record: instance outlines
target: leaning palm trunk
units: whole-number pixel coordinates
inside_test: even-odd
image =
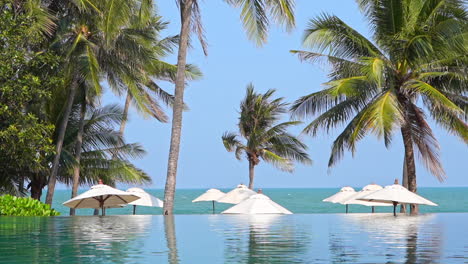
[[[79,184],[80,172],[80,166],[81,154],[83,138],[84,128],[84,124],[86,109],[86,100],[83,100],[81,104],[80,118],[78,131],[75,146],[75,156],[76,164],[74,168],[73,169],[73,178],[72,193],[71,198],[74,198],[77,194]],[[71,216],[75,215],[75,210],[74,208],[70,208],[70,214]]]
[[[53,162],[51,172],[48,183],[48,187],[46,199],[46,204],[52,205],[55,188],[57,175],[59,166],[61,153],[65,134],[74,99],[78,83],[76,79],[74,79],[71,84],[70,89],[65,107],[65,110],[59,125],[58,130],[58,135],[56,143],[56,153]]]
[[[402,185],[403,187],[408,188],[408,179],[407,170],[406,161],[406,157],[404,157],[403,170],[402,181]],[[406,204],[401,204],[400,211],[400,213],[406,213],[407,211]]]
[[[408,190],[415,193],[417,192],[416,177],[416,171],[414,155],[413,142],[410,129],[408,125],[404,125],[401,129],[405,151],[405,161],[407,178]],[[410,208],[410,213],[413,215],[418,214],[419,210],[417,205],[411,203]]]
[[[185,80],[185,74],[187,50],[190,30],[192,6],[192,0],[188,0],[180,5],[182,25],[181,26],[180,38],[177,62],[177,70],[175,86],[175,96],[174,101],[172,123],[171,138],[168,162],[168,166],[165,190],[165,198],[163,210],[163,215],[168,215],[173,214],[174,199],[175,193],[177,166],[178,161],[182,124],[182,114],[184,107],[183,100]]]
[[[131,91],[127,91],[127,94],[124,108],[123,115],[121,123],[119,132],[121,137],[122,136],[123,136],[128,118],[128,114],[131,100],[132,98],[130,92]]]
[[[255,165],[253,161],[249,161],[249,189],[253,190],[254,186],[254,184],[255,170],[254,172]]]

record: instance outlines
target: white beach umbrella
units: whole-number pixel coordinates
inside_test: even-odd
[[[372,213],[374,213],[374,206],[392,206],[391,204],[387,203],[383,203],[366,201],[358,200],[358,199],[368,195],[377,191],[383,189],[383,187],[379,185],[375,184],[369,184],[364,187],[361,191],[357,192],[350,196],[342,202],[342,203],[346,205],[351,204],[357,204],[367,206],[371,206],[372,208]]]
[[[213,209],[213,213],[215,213],[215,201],[216,201],[226,194],[225,193],[217,189],[213,189],[214,188],[207,190],[207,191],[193,200],[192,202],[198,202],[207,201],[211,201],[212,203]]]
[[[291,214],[293,213],[271,200],[269,197],[263,194],[259,193],[251,196],[247,199],[232,207],[222,212],[222,214]]]
[[[140,198],[133,194],[128,193],[111,187],[107,185],[102,184],[102,181],[100,180],[98,185],[91,186],[91,189],[63,203],[65,206],[76,209],[81,208],[92,208],[96,209],[101,208],[102,210],[102,215],[105,215],[105,208],[113,207],[117,207],[123,204],[130,203]]]
[[[356,194],[356,192],[352,187],[346,186],[342,188],[341,188],[339,192],[329,197],[322,200],[324,202],[338,203],[343,204],[343,202],[351,196],[355,194]],[[346,205],[346,213],[348,213],[348,205]]]
[[[227,193],[216,201],[222,203],[238,204],[239,203],[253,195],[257,194],[256,192],[249,189],[245,185],[241,184],[234,189]]]
[[[397,204],[416,204],[436,206],[438,205],[408,190],[404,187],[398,184],[398,180],[395,180],[395,184],[387,186],[379,191],[374,192],[359,199],[359,200],[375,202],[386,203],[392,204],[394,207],[394,214],[396,217],[396,208]]]
[[[128,204],[133,205],[133,215],[137,214],[136,213],[136,206],[159,207],[163,207],[163,201],[153,196],[142,189],[140,188],[135,187],[127,189],[127,192],[135,195],[139,197],[140,199],[134,201]]]

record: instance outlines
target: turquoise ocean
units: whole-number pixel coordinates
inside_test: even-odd
[[[312,214],[343,213],[345,209],[344,205],[322,202],[323,199],[339,191],[339,188],[291,188],[285,189],[267,188],[262,191],[273,200],[296,214]],[[468,187],[444,187],[428,188],[422,187],[417,190],[419,194],[439,205],[438,207],[428,206],[421,206],[419,210],[423,213],[452,212],[468,212]],[[212,204],[209,202],[192,203],[191,201],[207,190],[205,189],[178,189],[176,193],[174,214],[212,214]],[[55,193],[53,207],[64,215],[68,215],[69,209],[61,204],[70,198],[71,192],[68,190],[57,190]],[[105,212],[110,215],[123,215],[132,214],[132,206],[114,209],[109,209]],[[161,214],[162,208],[137,207],[137,213],[155,215]],[[349,205],[349,213],[367,213],[371,210],[369,207],[358,205]],[[163,201],[164,194],[163,189],[147,189],[145,190]],[[228,208],[233,205],[228,204],[216,203],[216,214]],[[80,209],[76,211],[78,215],[91,215],[93,210],[85,209]],[[377,207],[375,212],[391,212],[393,207]],[[220,189],[224,192],[228,192],[231,189]],[[357,186],[354,190],[361,190]],[[83,189],[80,193],[87,190]]]

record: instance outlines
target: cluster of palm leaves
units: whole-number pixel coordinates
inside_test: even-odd
[[[304,130],[314,136],[321,130],[328,132],[332,129],[345,127],[333,143],[329,166],[335,165],[342,157],[345,150],[356,151],[357,142],[371,132],[383,139],[387,148],[391,143],[395,132],[399,131],[403,139],[405,151],[405,169],[408,176],[407,186],[411,191],[416,192],[415,151],[421,157],[423,165],[440,180],[444,180],[445,174],[440,161],[438,142],[428,122],[428,115],[437,123],[467,143],[468,139],[467,115],[468,111],[467,61],[468,49],[466,5],[460,0],[404,0],[398,1],[376,0],[357,0],[371,26],[373,39],[367,39],[336,16],[324,14],[311,20],[304,36],[304,46],[313,51],[291,51],[298,55],[301,60],[313,62],[325,61],[331,66],[330,79],[323,90],[302,97],[292,106],[293,115],[298,118],[316,117]],[[412,206],[412,211],[416,214],[417,208]]]
[[[311,160],[306,152],[307,146],[297,138],[288,133],[287,129],[302,122],[292,121],[279,123],[279,121],[284,114],[288,112],[287,108],[288,104],[283,102],[284,98],[279,98],[273,99],[274,90],[269,90],[263,94],[256,93],[252,84],[247,86],[246,96],[241,103],[240,108],[240,116],[238,125],[239,129],[239,135],[231,132],[227,132],[222,136],[223,144],[228,151],[235,153],[236,158],[240,160],[244,153],[249,163],[249,188],[253,190],[254,184],[254,167],[260,163],[260,159],[272,164],[278,168],[285,171],[292,172],[294,168],[294,160],[306,164],[310,164]],[[244,144],[240,139],[240,137],[246,139]]]
[[[160,38],[159,32],[165,28],[167,24],[154,14],[152,1],[143,0],[139,1],[109,0],[107,1],[60,1],[56,4],[56,8],[63,11],[64,16],[57,28],[52,48],[56,48],[66,58],[64,66],[69,85],[67,104],[62,119],[58,122],[57,147],[48,186],[46,202],[51,204],[56,177],[59,170],[61,150],[72,106],[76,96],[80,98],[82,106],[81,114],[78,122],[78,130],[74,156],[79,165],[84,144],[84,119],[87,105],[91,105],[101,94],[101,82],[106,81],[114,92],[120,95],[126,93],[127,97],[120,130],[120,136],[122,136],[128,112],[128,108],[131,102],[144,115],[151,116],[163,122],[167,122],[167,118],[159,103],[172,104],[173,97],[158,86],[155,80],[173,80],[177,67],[159,60],[172,50],[177,43],[179,37]],[[75,166],[72,195],[76,194],[80,176],[80,166]],[[190,72],[186,74],[186,78],[195,78],[200,74],[195,67],[189,67]],[[119,156],[116,152],[111,160],[119,160]]]
[[[56,147],[54,157],[51,157],[51,173],[33,173],[29,180],[29,186],[34,197],[39,198],[44,187],[48,184],[47,203],[52,203],[56,180],[73,186],[72,195],[76,195],[78,185],[95,183],[99,177],[111,185],[117,182],[143,183],[151,181],[150,177],[130,163],[129,159],[141,157],[145,152],[138,144],[129,144],[124,141],[123,135],[130,105],[134,106],[144,116],[151,117],[166,123],[168,118],[162,105],[171,106],[173,102],[173,96],[162,89],[156,82],[161,81],[174,81],[178,67],[160,60],[174,50],[179,40],[178,36],[161,37],[160,33],[168,25],[155,12],[152,1],[144,0],[107,0],[103,1],[85,0],[72,1],[66,0],[41,1],[37,0],[19,0],[16,4],[35,20],[30,31],[43,31],[44,39],[40,52],[53,52],[61,58],[60,70],[64,80],[64,86],[53,91],[50,100],[43,103],[38,115],[55,125],[54,142]],[[100,107],[104,82],[115,94],[127,96],[124,110],[114,106]],[[188,64],[183,76],[188,80],[198,78],[201,74],[196,67]],[[120,124],[120,130],[113,129]]]

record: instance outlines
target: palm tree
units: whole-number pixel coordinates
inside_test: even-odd
[[[194,32],[200,41],[206,56],[207,50],[205,42],[204,33],[199,5],[199,0],[176,0],[180,11],[181,24],[177,63],[177,70],[175,82],[175,87],[171,135],[165,191],[165,198],[163,212],[165,215],[173,213],[177,169],[182,125],[182,113],[184,109],[183,99],[184,93],[187,50],[190,32]],[[289,30],[295,26],[294,9],[295,0],[275,0],[271,1],[263,0],[223,0],[230,5],[241,9],[241,19],[244,26],[250,39],[254,40],[259,45],[265,43],[270,22],[269,17],[279,24],[284,25]]]
[[[408,177],[408,189],[413,192],[417,191],[414,151],[419,152],[423,165],[441,181],[446,176],[439,158],[439,145],[427,121],[427,114],[438,124],[460,138],[466,143],[468,139],[467,113],[468,107],[466,67],[467,59],[467,15],[462,1],[422,0],[391,1],[383,0],[359,0],[358,2],[372,28],[373,40],[368,40],[337,17],[325,14],[311,20],[304,36],[304,45],[310,48],[314,51],[291,51],[298,55],[301,60],[314,62],[324,60],[330,64],[331,70],[325,89],[305,96],[297,100],[291,109],[294,117],[303,118],[318,115],[303,131],[315,136],[321,128],[327,132],[344,124],[344,129],[333,143],[329,166],[335,165],[342,157],[345,149],[355,152],[357,142],[370,132],[384,138],[386,148],[390,145],[395,131],[399,130],[402,136],[405,152],[404,160]],[[411,214],[417,214],[418,208],[411,204]]]
[[[226,149],[230,152],[234,152],[237,159],[241,159],[242,154],[245,154],[249,163],[249,188],[253,190],[254,184],[254,167],[260,163],[260,159],[272,164],[282,170],[290,172],[294,170],[293,161],[297,161],[305,164],[311,164],[311,160],[306,152],[307,146],[298,139],[287,132],[289,127],[301,124],[297,121],[293,121],[278,123],[282,114],[287,113],[287,104],[283,102],[283,98],[272,99],[275,90],[269,90],[264,94],[259,94],[255,92],[252,84],[248,84],[246,95],[240,106],[239,130],[239,134],[227,132],[222,136],[223,143]],[[247,141],[243,144],[239,138],[243,138]]]
[[[161,121],[167,120],[157,101],[160,100],[167,104],[171,104],[172,96],[164,91],[154,82],[153,78],[168,78],[173,75],[175,66],[159,61],[159,57],[165,55],[176,42],[176,37],[158,40],[158,32],[163,29],[166,23],[162,22],[160,18],[153,15],[151,1],[133,1],[110,0],[94,2],[90,1],[69,3],[64,2],[63,6],[59,7],[61,3],[55,4],[56,8],[67,9],[66,15],[56,33],[56,44],[69,59],[67,64],[69,68],[70,76],[77,79],[70,88],[68,103],[58,130],[57,149],[49,182],[47,203],[52,202],[61,146],[63,142],[63,136],[73,100],[76,87],[90,87],[89,92],[95,95],[99,96],[101,90],[100,81],[106,80],[114,91],[126,90],[128,94],[124,116],[121,125],[121,135],[124,128],[130,100],[133,99],[140,110],[151,115]],[[75,167],[75,177],[78,181],[80,167]],[[79,143],[79,134],[75,149],[80,150]],[[76,193],[77,185],[73,186],[72,194]],[[75,155],[79,162],[79,150]]]
[[[83,131],[83,137],[81,153],[80,172],[79,184],[96,184],[100,178],[105,182],[113,185],[118,182],[138,184],[147,183],[151,183],[151,177],[130,162],[131,159],[139,159],[146,153],[139,144],[131,143],[126,143],[115,126],[121,122],[123,117],[123,109],[117,105],[109,105],[99,108],[89,107],[85,114],[84,123],[82,129],[80,124],[81,114],[81,104],[76,104],[73,112],[70,118],[70,124],[67,130],[61,159],[60,172],[58,179],[59,181],[68,185],[74,184],[73,173],[78,161],[73,157],[76,151],[75,139],[81,128]]]

